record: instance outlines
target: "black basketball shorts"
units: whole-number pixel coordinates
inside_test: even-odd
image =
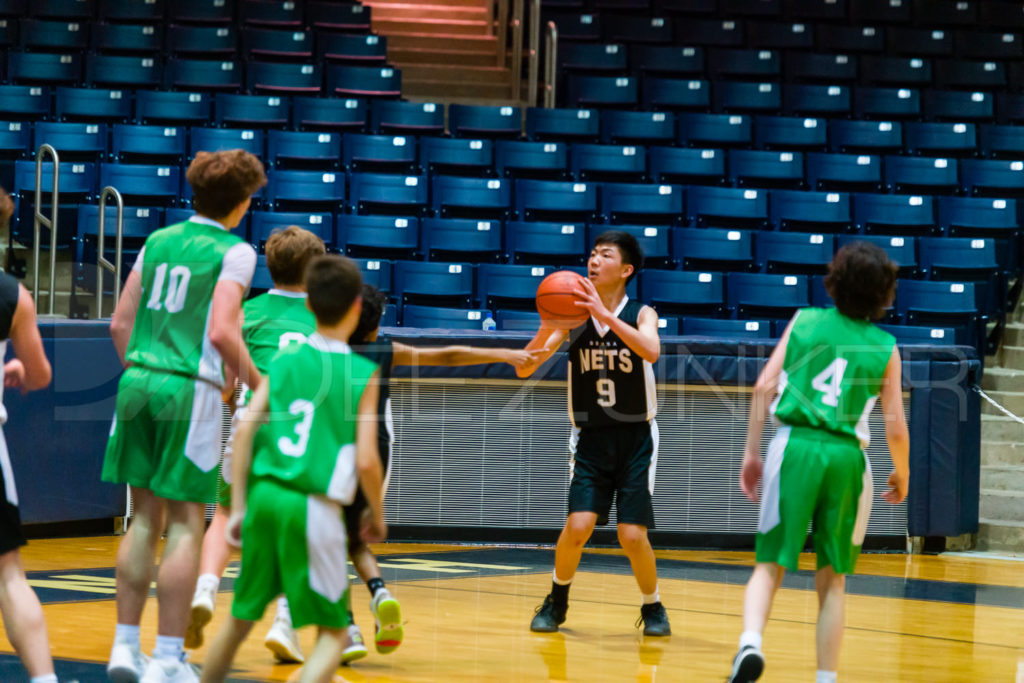
[[[362,544],[360,537],[360,525],[361,517],[368,504],[361,487],[357,484],[356,494],[352,504],[343,507],[348,546],[350,553]],[[386,491],[390,474],[392,445],[390,441],[382,438],[378,440],[378,447],[384,474],[384,490]]]

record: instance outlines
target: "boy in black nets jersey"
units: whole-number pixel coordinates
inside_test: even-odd
[[[568,378],[570,417],[572,423],[569,504],[569,516],[557,543],[552,589],[532,620],[531,631],[552,633],[566,619],[568,588],[579,564],[583,547],[597,523],[606,524],[613,499],[617,499],[618,539],[628,557],[643,598],[641,613],[645,636],[670,636],[668,617],[658,595],[655,557],[646,532],[654,526],[652,499],[658,444],[655,383],[652,365],[660,355],[656,311],[627,297],[625,289],[642,264],[642,252],[636,239],[628,233],[611,230],[598,235],[588,262],[588,278],[581,284],[579,305],[591,312],[587,322],[570,331],[548,327],[544,321],[526,350],[540,350],[536,359],[516,369],[519,377],[528,377],[566,341],[570,340]]]

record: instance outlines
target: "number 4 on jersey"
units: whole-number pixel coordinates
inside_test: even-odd
[[[838,407],[838,399],[841,393],[841,384],[847,365],[847,360],[842,358],[836,358],[828,367],[812,379],[812,388],[822,394],[820,398],[823,404],[833,407]]]

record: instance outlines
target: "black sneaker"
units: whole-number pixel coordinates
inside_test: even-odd
[[[732,673],[729,679],[730,683],[750,683],[759,679],[764,669],[765,662],[763,653],[757,648],[748,645],[740,649],[734,660]]]
[[[549,633],[559,631],[559,626],[566,620],[567,605],[560,607],[556,606],[550,594],[545,597],[543,604],[537,608],[535,615],[531,621],[530,630],[534,632]]]
[[[641,614],[636,623],[637,628],[642,622],[644,626],[643,634],[647,636],[667,636],[671,635],[671,630],[666,611],[661,602],[654,603],[641,606]]]

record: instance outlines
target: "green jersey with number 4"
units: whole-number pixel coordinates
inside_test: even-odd
[[[356,431],[359,401],[376,368],[376,364],[352,352],[346,343],[313,334],[305,344],[286,345],[271,361],[267,376],[270,389],[267,424],[258,431],[255,439],[252,476],[272,479],[287,488],[311,495],[323,495],[342,504],[351,504],[356,490]]]
[[[835,309],[806,308],[799,311],[793,322],[778,387],[779,393],[773,408],[774,418],[787,425],[813,427],[844,436],[857,438],[865,449],[870,439],[867,420],[880,391],[884,374],[895,344],[895,338],[868,321],[847,317]]]
[[[261,374],[266,374],[273,358],[279,349],[296,342],[301,343],[315,331],[316,323],[314,316],[307,306],[305,294],[272,289],[268,292],[247,301],[243,306],[244,319],[242,329],[243,338],[254,363]]]
[[[215,287],[220,276],[225,256],[230,249],[244,242],[220,227],[189,221],[157,230],[146,239],[141,274],[142,293],[126,355],[128,363],[150,369],[204,379],[219,386],[224,383],[221,357],[210,343],[207,333]]]

